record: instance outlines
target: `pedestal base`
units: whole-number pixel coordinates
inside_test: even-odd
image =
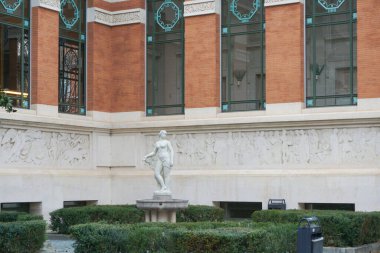
[[[136,201],[137,208],[144,210],[145,214],[145,222],[165,222],[176,223],[176,214],[177,210],[184,209],[188,207],[188,200],[172,199],[171,195],[163,194],[155,194],[153,199],[139,200]]]

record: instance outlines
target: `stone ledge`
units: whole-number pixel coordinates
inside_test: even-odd
[[[380,243],[372,243],[374,244],[369,244],[356,247],[343,248],[331,247],[324,247],[323,252],[324,253],[380,253]]]

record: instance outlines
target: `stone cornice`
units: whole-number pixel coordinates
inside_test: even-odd
[[[298,3],[304,3],[304,0],[265,0],[264,4],[265,8],[267,6],[274,6],[287,4]]]
[[[145,16],[145,10],[140,8],[118,11],[111,12],[97,7],[88,8],[87,17],[87,22],[95,22],[110,26],[126,25],[131,24],[136,24],[141,23],[145,24],[146,17]]]
[[[193,1],[188,1],[184,2],[184,17],[196,16],[203,15],[218,13],[219,15],[220,11],[220,1],[218,0],[191,0]]]
[[[59,12],[60,10],[60,0],[32,0],[31,3],[31,7],[40,7],[48,9]]]

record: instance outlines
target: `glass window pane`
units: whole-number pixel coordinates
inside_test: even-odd
[[[147,31],[147,116],[159,115],[182,114],[184,109],[184,76],[183,63],[184,59],[183,52],[183,19],[182,15],[183,11],[183,1],[148,0],[147,15],[148,22]]]
[[[59,112],[75,114],[85,114],[85,92],[86,94],[85,78],[86,62],[85,58],[86,22],[86,4],[85,0],[68,0],[64,1],[61,1],[59,43]]]
[[[318,106],[349,105],[354,104],[357,91],[356,84],[356,20],[353,15],[354,9],[351,5],[353,0],[346,0],[339,5],[330,4],[325,6],[326,1],[314,1],[308,0],[306,8],[307,14],[312,15],[307,18],[313,22],[307,21],[306,38],[306,102],[307,106]]]
[[[240,111],[264,109],[265,103],[265,55],[264,16],[263,1],[254,0],[246,1],[240,1],[226,0],[222,2],[222,10],[227,13],[222,14],[223,19],[222,30],[222,84],[222,111]]]

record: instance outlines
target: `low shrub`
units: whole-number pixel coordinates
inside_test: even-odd
[[[71,232],[76,241],[76,253],[83,253],[88,252],[97,253],[152,252],[176,252],[180,253],[184,252],[203,253],[211,252],[228,253],[252,252],[271,253],[295,252],[296,230],[296,224],[283,224],[279,225],[267,224],[256,224],[245,222],[241,223],[235,222],[199,222],[195,223],[178,223],[174,224],[162,223],[146,223],[127,225],[87,224],[78,225],[71,227]]]
[[[224,219],[224,210],[221,208],[212,206],[200,205],[188,205],[190,206],[186,209],[181,210],[177,212],[177,222],[196,222],[217,221],[223,221]]]
[[[300,219],[306,216],[317,216],[320,220],[324,238],[325,238],[324,245],[326,246],[343,247],[352,247],[375,242],[380,241],[380,212],[360,212],[338,211],[325,211],[317,210],[313,211],[299,210],[288,210],[284,211],[276,210],[266,210],[264,211],[260,211],[254,212],[252,216],[254,222],[294,223],[298,223]]]
[[[34,215],[26,213],[20,212],[0,212],[0,222],[10,222],[19,221],[38,220],[42,220],[43,218],[42,216],[38,215]]]
[[[34,253],[41,249],[45,240],[45,235],[46,223],[41,216],[31,215],[23,213],[7,212],[0,212],[0,246],[1,252],[14,253],[27,252]]]
[[[117,224],[125,224],[141,222],[144,220],[144,212],[133,205],[125,205],[115,206],[105,205],[103,206],[92,206],[76,207],[59,209],[50,213],[50,220],[51,224],[50,227],[53,231],[57,231],[58,233],[67,234],[69,231],[70,226],[80,224],[103,221],[108,223]]]

